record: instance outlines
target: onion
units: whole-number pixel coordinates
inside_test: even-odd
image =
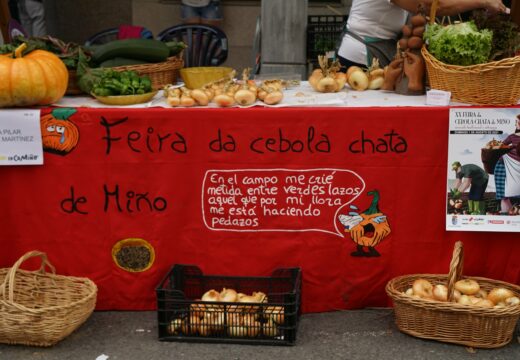
[[[276,325],[272,319],[270,318],[263,326],[263,334],[266,336],[270,337],[274,337],[278,335],[278,330]]]
[[[168,105],[173,106],[171,107],[176,107],[180,105],[180,97],[176,96],[169,96],[168,95],[167,100]]]
[[[337,88],[337,86],[335,80],[331,77],[327,76],[319,80],[317,84],[317,90],[320,92],[326,93],[331,92],[335,92]]]
[[[506,299],[514,296],[514,294],[511,290],[504,288],[493,288],[489,293],[487,298],[493,302],[493,303],[497,304],[500,302],[505,302]]]
[[[453,300],[456,302],[458,302],[459,298],[460,300],[461,295],[462,295],[460,291],[456,290],[454,290]]]
[[[505,300],[505,304],[509,306],[516,306],[520,305],[520,298],[516,297],[517,296],[514,296],[510,297]]]
[[[381,76],[373,78],[369,81],[368,89],[371,90],[376,90],[381,88],[384,82],[384,78]]]
[[[433,296],[435,300],[442,301],[447,301],[448,297],[448,289],[445,285],[439,284],[438,284],[433,287]]]
[[[414,295],[416,295],[422,298],[431,299],[433,299],[433,286],[428,280],[420,278],[416,279],[412,285]]]
[[[182,94],[180,100],[180,106],[189,107],[191,107],[195,105],[195,101],[192,97]]]
[[[190,309],[191,315],[195,316],[202,317],[205,315],[206,311],[206,306],[203,304],[193,303],[190,305]],[[196,301],[200,300],[201,299],[196,299]]]
[[[460,299],[458,301],[459,304],[464,305],[473,305],[473,304],[470,297],[467,295],[461,295]]]
[[[267,93],[267,94],[263,100],[264,102],[265,103],[269,105],[274,105],[280,102],[283,98],[283,93],[280,91],[272,91],[274,92]]]
[[[488,294],[484,289],[480,288],[478,292],[475,295],[475,297],[483,299],[486,299],[488,295]]]
[[[464,279],[457,281],[454,286],[456,290],[458,290],[463,294],[468,295],[472,295],[476,294],[480,290],[480,286],[479,285],[475,280],[469,279]]]
[[[251,92],[249,89],[239,89],[234,95],[234,100],[240,105],[245,106],[253,104],[256,100],[256,93]]]
[[[284,322],[284,307],[282,306],[270,306],[272,307],[267,307],[265,310],[265,316],[271,319],[276,323],[279,324],[283,324]]]
[[[203,295],[201,298],[202,301],[220,301],[220,293],[213,289],[212,289],[203,294]]]
[[[193,89],[195,90],[191,90],[190,95],[196,102],[198,105],[203,106],[207,106],[209,102],[209,98],[207,94],[202,90],[198,89]]]
[[[189,322],[187,318],[183,323],[181,327],[182,332],[185,334],[192,334],[192,335],[196,334],[199,330],[199,326],[201,322],[200,317],[191,315],[189,318]]]
[[[219,94],[214,97],[213,100],[219,107],[229,107],[235,104],[235,101],[233,97],[228,95],[229,94]]]
[[[173,335],[177,335],[181,329],[183,323],[182,319],[178,318],[170,321],[170,322],[167,329],[168,333]]]
[[[220,293],[220,301],[227,302],[233,302],[237,301],[237,292],[233,289],[223,288],[223,289]]]
[[[476,306],[485,307],[489,308],[493,308],[494,307],[494,303],[491,301],[487,299],[478,299],[478,301],[473,304]]]

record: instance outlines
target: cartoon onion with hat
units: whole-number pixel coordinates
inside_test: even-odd
[[[390,234],[391,230],[386,217],[378,208],[378,204],[380,196],[378,190],[368,191],[367,195],[373,196],[372,202],[368,209],[360,213],[352,211],[347,215],[339,215],[338,220],[344,225],[346,233],[349,233],[351,238],[357,246],[357,250],[351,253],[352,256],[359,257],[377,257],[381,255],[375,248],[380,242]],[[355,206],[351,205],[351,209],[357,209]],[[364,251],[364,248],[367,248],[368,252]]]

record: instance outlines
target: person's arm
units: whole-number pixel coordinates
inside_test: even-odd
[[[463,193],[470,187],[471,183],[471,178],[463,178],[462,183],[459,189],[460,192]]]
[[[464,12],[476,9],[486,9],[494,13],[501,12],[506,12],[507,7],[502,2],[502,0],[440,0],[436,14],[440,16],[451,15],[455,15]],[[419,4],[423,4],[426,9],[426,15],[429,15],[430,7],[433,1],[434,0],[390,0],[390,2],[410,12],[415,13],[417,12]]]
[[[460,185],[461,185],[461,179],[457,178],[454,184],[453,189],[458,190]]]

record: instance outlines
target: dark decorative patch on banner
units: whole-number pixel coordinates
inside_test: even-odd
[[[155,257],[153,247],[146,241],[142,239],[132,238],[122,240],[115,244],[112,250],[112,257],[117,266],[124,270],[131,272],[140,272],[148,270],[153,264]]]

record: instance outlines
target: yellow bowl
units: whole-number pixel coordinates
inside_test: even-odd
[[[205,84],[216,81],[222,79],[226,77],[230,74],[233,69],[229,67],[191,67],[180,69],[180,74],[184,82],[186,87],[190,89],[195,89],[203,87]]]
[[[104,96],[99,96],[92,94],[97,100],[104,104],[111,105],[130,105],[144,103],[149,101],[156,95],[158,91],[155,91],[143,94],[129,95]]]

